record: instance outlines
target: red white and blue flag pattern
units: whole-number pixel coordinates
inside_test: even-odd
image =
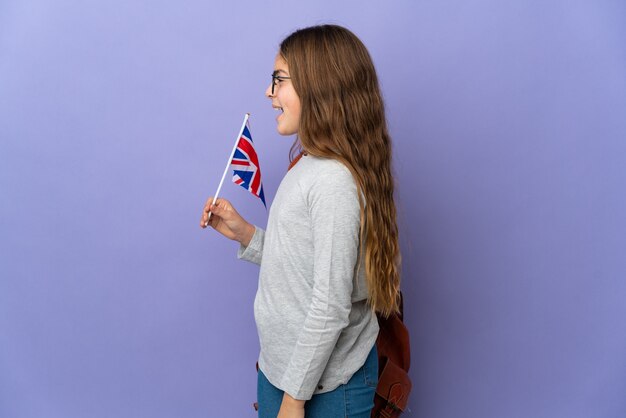
[[[236,148],[231,163],[231,167],[234,171],[232,179],[233,182],[243,187],[259,198],[266,205],[262,183],[258,157],[254,147],[248,124],[246,124],[243,131]]]

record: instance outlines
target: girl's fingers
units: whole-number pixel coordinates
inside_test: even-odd
[[[228,201],[218,198],[213,203],[213,197],[209,197],[206,202],[203,211],[200,223],[201,228],[205,228],[209,225],[213,227],[219,222],[219,220],[225,217],[229,219],[232,218],[232,214],[230,211],[230,206]]]
[[[208,224],[208,216],[212,202],[213,198],[212,197],[208,199],[203,208],[203,211],[202,216],[200,221],[200,225],[202,228],[206,228]]]
[[[220,206],[217,204],[210,206],[210,212],[214,213],[213,214],[213,215],[222,216],[224,213],[224,208]]]

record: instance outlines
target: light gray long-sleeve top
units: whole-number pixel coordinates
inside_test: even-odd
[[[254,311],[261,347],[259,366],[272,384],[297,399],[308,400],[314,394],[328,392],[347,382],[364,363],[375,342],[378,332],[377,318],[366,302],[367,294],[363,259],[358,269],[360,214],[357,188],[353,176],[343,164],[335,160],[305,156],[287,173],[281,183],[269,213],[267,232],[257,227],[249,246],[239,248],[238,257],[261,265]]]

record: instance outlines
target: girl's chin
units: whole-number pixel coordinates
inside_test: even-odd
[[[288,136],[292,135],[297,134],[297,130],[294,130],[284,129],[280,126],[278,126],[277,129],[278,133],[283,136]]]
[[[292,127],[286,126],[285,122],[278,121],[277,128],[277,130],[279,134],[284,136],[293,135],[297,133],[297,129],[295,129]]]

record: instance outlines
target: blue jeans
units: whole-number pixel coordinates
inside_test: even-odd
[[[370,418],[371,410],[374,405],[373,401],[378,378],[378,357],[375,345],[368,356],[364,365],[358,370],[354,374],[346,384],[341,385],[332,391],[315,395],[305,403],[305,418]],[[259,407],[258,418],[276,418],[282,402],[284,392],[271,384],[261,370],[259,370],[257,392]]]

